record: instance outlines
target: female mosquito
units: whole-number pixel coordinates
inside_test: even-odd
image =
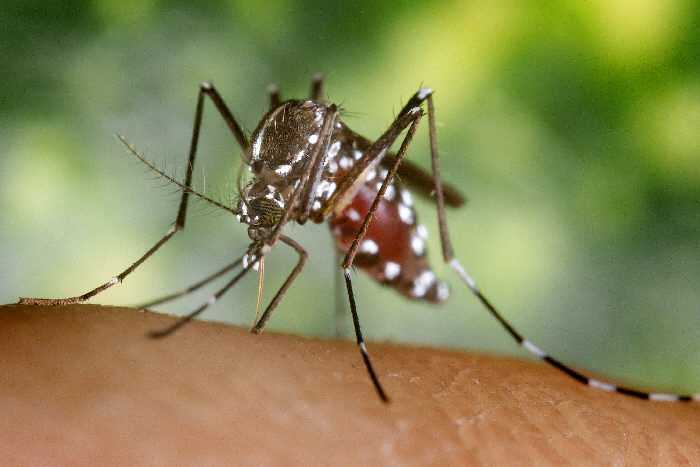
[[[246,226],[251,242],[245,254],[229,265],[184,290],[146,304],[150,306],[168,301],[191,292],[240,266],[241,270],[207,301],[169,327],[149,333],[154,339],[169,335],[211,306],[250,270],[264,267],[264,256],[280,241],[298,254],[297,264],[252,327],[252,333],[261,333],[273,312],[304,266],[308,255],[302,246],[281,231],[288,222],[328,222],[338,249],[344,256],[342,267],[357,343],[370,378],[381,400],[389,401],[373,367],[361,330],[352,284],[351,268],[355,265],[379,282],[392,287],[409,299],[439,302],[448,298],[449,289],[431,270],[426,258],[426,230],[417,221],[410,194],[404,183],[423,195],[430,196],[434,194],[443,258],[485,308],[521,347],[578,382],[600,390],[656,401],[683,401],[700,400],[700,394],[684,395],[645,392],[612,384],[588,377],[553,358],[519,333],[496,309],[455,257],[447,226],[445,205],[460,206],[465,201],[456,189],[442,183],[440,171],[432,89],[423,86],[410,98],[384,133],[373,142],[352,131],[342,120],[339,107],[323,100],[323,79],[318,75],[312,79],[310,99],[282,101],[276,87],[270,87],[270,107],[249,139],[212,83],[200,84],[185,180],[180,182],[154,166],[120,136],[129,151],[154,171],[181,189],[182,195],[174,225],[142,257],[115,277],[83,295],[60,299],[20,298],[20,304],[59,305],[83,302],[122,281],[185,226],[189,194],[234,214]],[[240,176],[238,185],[239,200],[235,206],[228,206],[192,189],[192,178],[202,119],[205,96],[210,98],[242,149],[242,161],[252,173],[252,180],[244,185]],[[427,105],[432,176],[404,159],[417,127],[424,115],[423,104]],[[405,131],[399,150],[394,154],[389,150]]]

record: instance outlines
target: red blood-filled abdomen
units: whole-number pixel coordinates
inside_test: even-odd
[[[394,288],[406,297],[434,302],[444,301],[450,293],[446,284],[438,280],[430,268],[426,258],[426,229],[418,223],[409,192],[401,187],[396,181],[389,186],[376,211],[366,234],[361,243],[354,264],[376,280]],[[368,212],[381,184],[381,179],[372,173],[360,188],[352,200],[341,212],[330,219],[330,226],[338,247],[344,254],[348,251]]]

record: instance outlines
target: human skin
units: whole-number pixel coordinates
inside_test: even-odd
[[[392,400],[383,405],[374,392],[353,342],[313,339],[271,333],[255,336],[240,328],[216,323],[193,322],[168,338],[155,340],[145,337],[147,331],[171,324],[173,317],[123,308],[90,305],[39,307],[13,305],[0,307],[0,465],[22,466],[201,465],[273,466],[354,465],[700,465],[700,405],[644,401],[589,389],[536,362],[428,348],[372,343],[368,345],[380,376]]]

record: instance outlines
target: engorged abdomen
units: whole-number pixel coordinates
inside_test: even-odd
[[[380,201],[376,212],[365,236],[360,244],[354,264],[379,282],[392,287],[408,298],[439,302],[445,300],[449,294],[448,286],[437,278],[430,268],[426,258],[426,230],[417,221],[410,194],[396,181],[388,186],[384,196]],[[350,202],[341,212],[331,216],[329,223],[337,246],[341,252],[347,253],[368,212],[381,184],[383,178],[372,171]],[[385,176],[385,170],[381,175]]]

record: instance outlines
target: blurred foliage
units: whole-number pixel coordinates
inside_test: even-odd
[[[444,2],[361,1],[348,3],[226,0],[204,3],[158,0],[128,0],[37,2],[6,0],[0,13],[0,210],[0,297],[7,303],[21,296],[65,296],[83,292],[115,274],[149,247],[174,219],[178,195],[151,178],[112,136],[119,131],[167,171],[183,173],[198,82],[211,78],[249,132],[267,107],[266,84],[276,81],[286,97],[306,95],[311,74],[321,70],[327,77],[327,96],[352,111],[347,123],[369,137],[377,137],[402,103],[421,83],[434,87],[445,176],[470,196],[469,207],[448,214],[457,252],[494,301],[529,338],[572,364],[637,383],[672,389],[700,390],[700,293],[697,286],[700,269],[700,3],[688,0],[638,0],[571,2],[484,0]],[[361,277],[357,286],[364,329],[371,338],[519,353],[506,336],[440,262],[433,211],[426,200],[418,208],[432,235],[433,264],[453,285],[453,297],[444,308],[413,304]],[[98,302],[134,304],[191,283],[239,254],[246,246],[246,231],[226,216],[194,203],[187,229],[122,285],[100,296]],[[317,335],[331,334],[334,320],[334,259],[329,235],[322,226],[290,226],[288,232],[310,248],[312,262],[271,321],[270,328]],[[215,112],[207,108],[196,185],[225,199],[238,166],[239,150]],[[252,276],[205,317],[250,324],[254,313],[256,279]],[[267,298],[293,264],[295,255],[278,247],[267,262]],[[183,313],[207,298],[204,292],[162,309]],[[410,155],[427,167],[427,143],[423,128]]]

